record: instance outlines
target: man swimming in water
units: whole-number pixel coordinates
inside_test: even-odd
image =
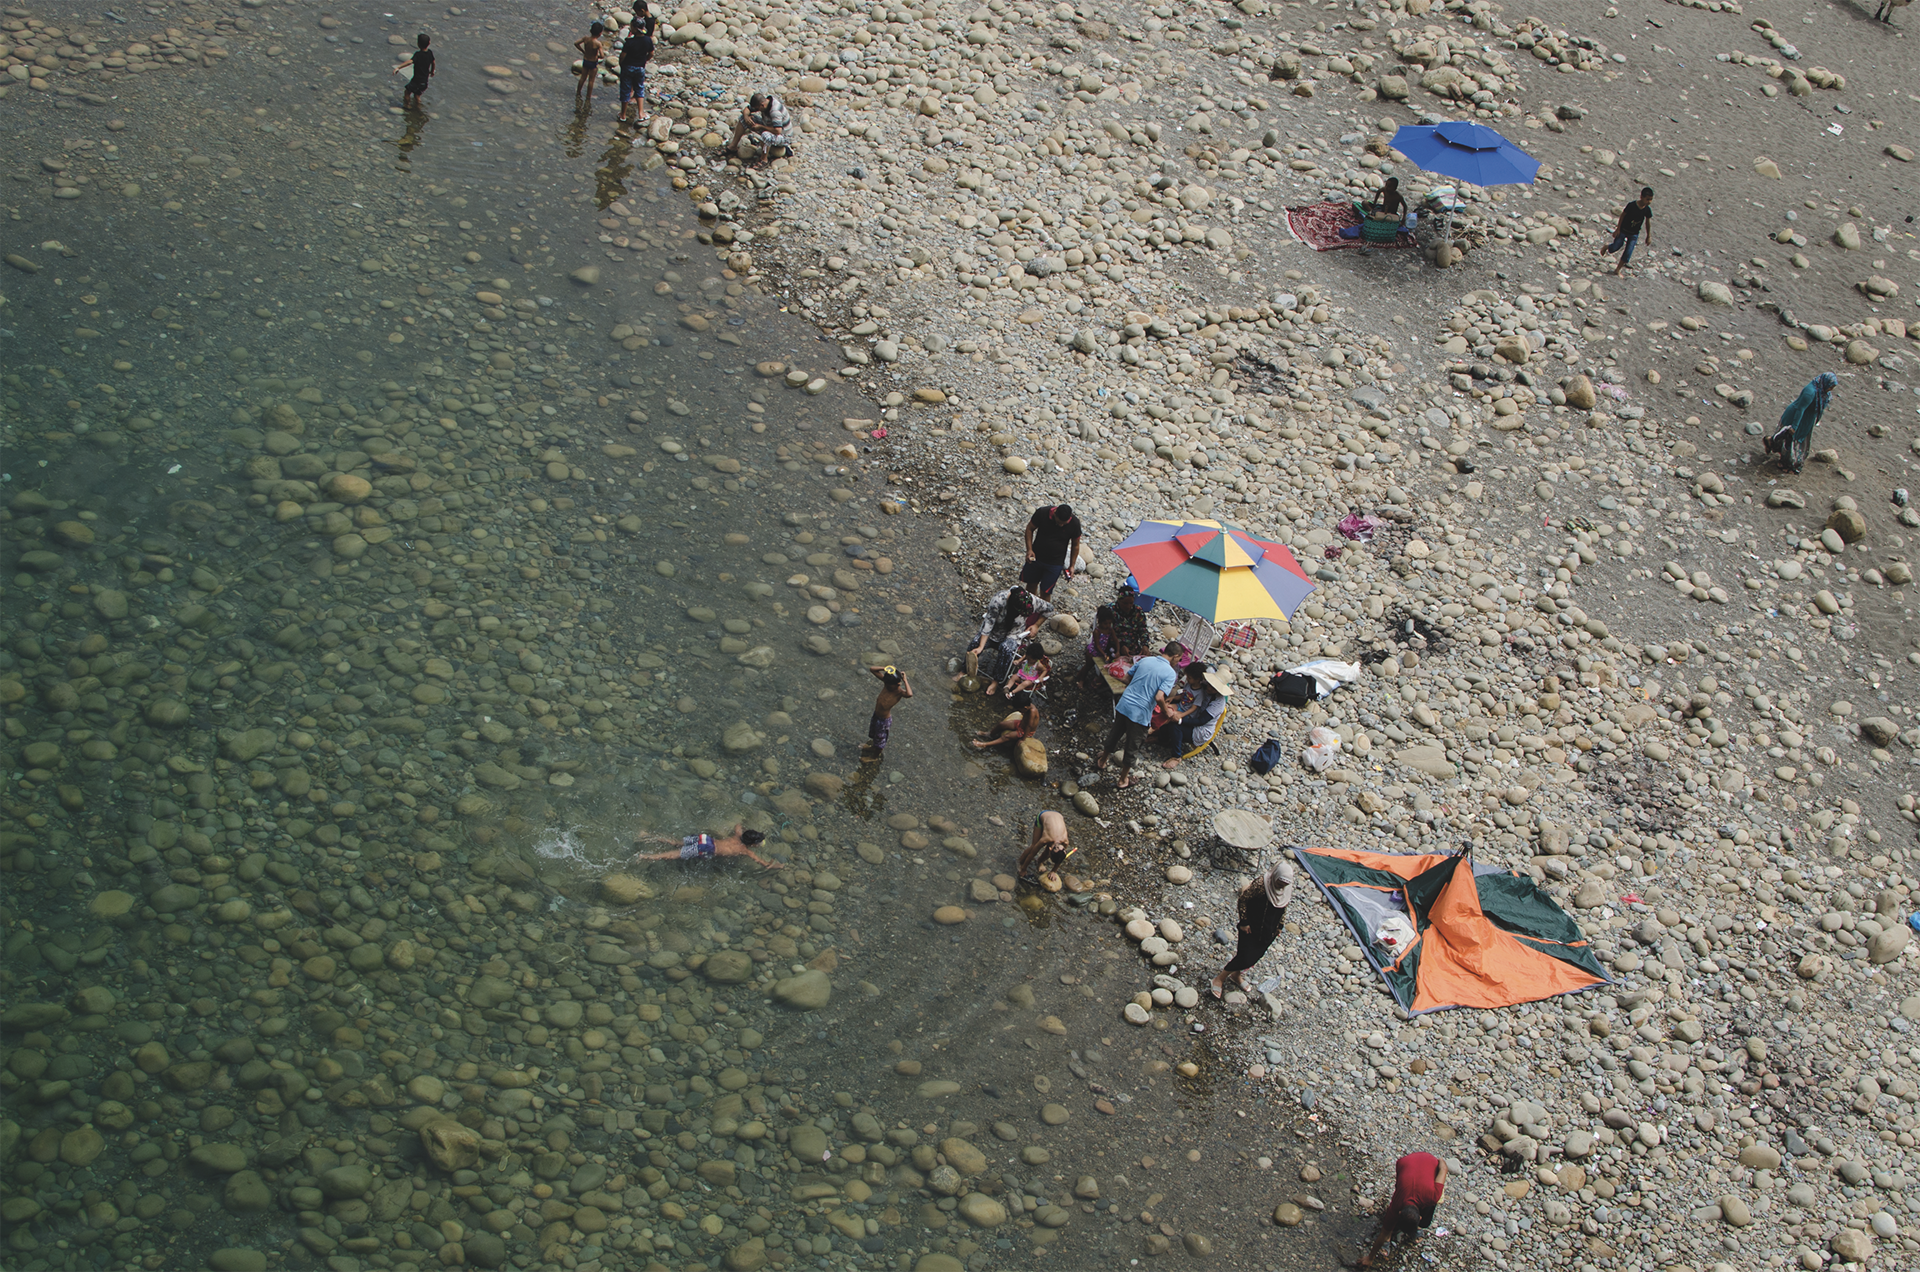
[[[677,840],[670,836],[644,833],[636,838],[636,843],[650,841],[678,845],[673,849],[664,853],[636,855],[635,860],[694,860],[719,857],[749,857],[768,869],[784,869],[784,863],[769,861],[753,851],[753,846],[765,842],[764,833],[757,831],[745,831],[737,824],[729,835],[718,838],[706,833],[698,833]]]

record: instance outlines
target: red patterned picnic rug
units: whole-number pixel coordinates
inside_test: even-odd
[[[1350,203],[1323,202],[1296,208],[1286,208],[1287,226],[1295,238],[1319,251],[1372,246],[1384,248],[1414,246],[1413,236],[1403,231],[1392,244],[1369,244],[1359,237],[1347,238],[1341,235],[1342,230],[1359,226],[1362,219]]]

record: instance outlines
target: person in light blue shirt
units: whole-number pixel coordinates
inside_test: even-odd
[[[1127,688],[1116,704],[1114,722],[1095,761],[1096,770],[1105,770],[1111,751],[1124,743],[1124,753],[1118,785],[1123,790],[1132,784],[1131,770],[1145,744],[1155,709],[1166,705],[1167,693],[1178,681],[1170,659],[1179,655],[1182,647],[1175,641],[1163,647],[1163,656],[1142,657],[1131,667]]]

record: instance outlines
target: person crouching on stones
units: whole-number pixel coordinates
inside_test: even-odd
[[[1445,1162],[1424,1151],[1401,1156],[1396,1165],[1396,1182],[1394,1190],[1379,1218],[1379,1226],[1366,1251],[1357,1261],[1357,1267],[1369,1268],[1387,1241],[1394,1238],[1411,1244],[1421,1229],[1431,1225],[1437,1206],[1444,1197],[1448,1172]]]

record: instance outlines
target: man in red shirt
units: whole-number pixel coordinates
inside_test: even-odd
[[[1444,1196],[1448,1172],[1445,1163],[1429,1153],[1417,1152],[1399,1158],[1396,1167],[1396,1183],[1392,1196],[1380,1214],[1379,1227],[1366,1252],[1358,1259],[1357,1267],[1370,1267],[1381,1249],[1393,1236],[1409,1242],[1417,1236],[1419,1230],[1431,1224],[1437,1206]]]

